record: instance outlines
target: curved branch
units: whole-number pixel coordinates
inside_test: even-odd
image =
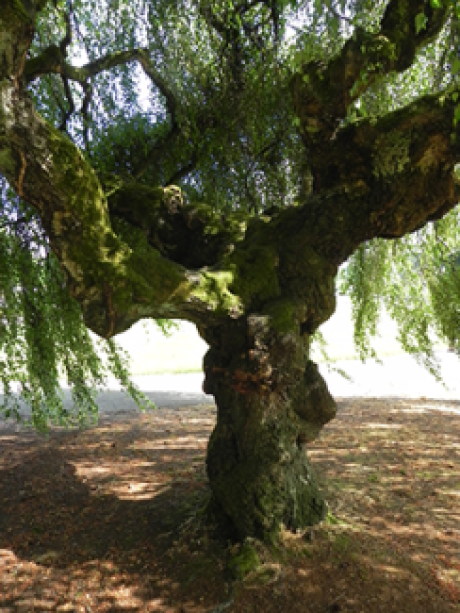
[[[38,56],[28,59],[24,68],[24,77],[28,83],[46,74],[58,74],[84,85],[88,79],[113,68],[134,61],[139,62],[145,72],[166,99],[169,112],[173,115],[176,105],[176,99],[171,89],[164,79],[151,63],[148,49],[138,48],[117,52],[110,53],[103,57],[88,63],[80,67],[73,66],[67,61],[60,47],[56,45],[51,45]]]
[[[337,263],[341,263],[350,256],[360,243],[375,237],[395,238],[418,229],[430,221],[440,218],[460,202],[460,185],[455,174],[455,167],[460,161],[460,124],[454,125],[454,116],[460,90],[458,86],[444,92],[426,96],[399,110],[389,114],[379,120],[365,120],[350,126],[339,132],[335,141],[330,144],[328,163],[324,169],[324,189],[309,199],[303,207],[304,223],[317,228],[316,250]]]
[[[136,237],[136,245],[131,247],[116,234],[112,227],[106,199],[95,173],[72,142],[64,135],[49,125],[36,114],[29,99],[21,96],[3,81],[0,90],[1,99],[10,101],[8,121],[0,124],[0,141],[9,143],[8,152],[4,147],[0,169],[19,195],[35,208],[39,214],[53,250],[56,254],[67,277],[69,290],[80,303],[87,326],[102,336],[106,336],[109,330],[114,334],[128,327],[141,316],[172,317],[184,317],[187,310],[187,295],[191,294],[195,284],[189,282],[186,270],[173,262],[167,260],[142,240],[142,231]],[[108,323],[107,288],[110,288],[111,305],[110,327]]]
[[[299,73],[294,76],[292,83],[295,109],[300,119],[303,138],[307,146],[312,150],[319,144],[332,138],[337,127],[337,122],[345,117],[348,106],[373,84],[382,79],[392,71],[402,72],[411,66],[418,51],[436,38],[445,24],[449,14],[449,8],[436,9],[418,0],[391,0],[386,8],[381,24],[380,31],[374,34],[358,28],[344,46],[340,54],[326,65],[316,62],[307,63]],[[426,23],[424,28],[419,29],[415,19],[425,10]]]
[[[157,160],[157,153],[162,150],[181,134],[176,118],[178,105],[175,95],[165,80],[155,68],[150,59],[148,49],[134,49],[108,54],[102,58],[90,62],[80,67],[76,67],[67,62],[62,47],[51,45],[38,56],[30,59],[25,63],[24,74],[25,78],[28,83],[46,74],[59,74],[65,85],[69,79],[80,83],[84,90],[85,95],[81,110],[86,116],[91,96],[91,88],[88,84],[90,79],[102,72],[132,61],[137,61],[147,75],[165,98],[167,110],[171,117],[171,130],[152,147],[145,157],[145,161],[134,170],[134,176],[138,178]],[[66,94],[70,93],[66,90]]]
[[[165,185],[168,186],[175,185],[190,174],[194,170],[196,166],[198,161],[198,157],[196,151],[194,151],[191,156],[191,158],[189,162],[183,166],[182,166],[166,181]]]

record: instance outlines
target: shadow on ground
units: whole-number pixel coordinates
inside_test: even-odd
[[[125,414],[101,418],[98,427],[80,431],[52,431],[48,439],[11,426],[0,429],[0,597],[0,612],[63,611],[87,612],[120,611],[185,613],[212,611],[255,612],[405,612],[442,613],[457,610],[460,602],[460,446],[460,402],[421,400],[353,398],[339,403],[339,417],[326,427],[309,452],[321,480],[331,509],[327,522],[303,535],[283,535],[285,547],[277,553],[257,546],[262,566],[242,583],[233,583],[225,567],[236,550],[204,528],[202,510],[209,496],[204,467],[205,446],[215,420],[215,407],[201,405],[180,410],[164,409],[142,415]]]

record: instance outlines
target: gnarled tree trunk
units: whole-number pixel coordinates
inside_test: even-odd
[[[268,316],[254,314],[236,322],[229,322],[224,327],[205,330],[204,335],[211,347],[204,359],[205,378],[204,390],[215,395],[218,411],[217,424],[210,438],[207,457],[207,470],[214,499],[240,538],[250,535],[266,540],[275,539],[281,524],[293,530],[315,524],[324,517],[325,506],[305,451],[308,442],[315,438],[324,424],[335,416],[336,410],[335,404],[315,364],[309,360],[309,334],[302,334],[301,322],[295,322],[291,330],[284,332],[275,330]]]

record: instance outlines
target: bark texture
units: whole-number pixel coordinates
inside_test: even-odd
[[[207,459],[207,470],[215,500],[240,539],[250,534],[267,541],[275,540],[281,525],[293,530],[317,523],[324,517],[326,508],[305,452],[306,445],[316,437],[323,426],[335,416],[336,406],[315,364],[309,360],[309,333],[302,334],[300,322],[296,321],[288,332],[275,331],[268,316],[252,315],[222,328],[207,329],[203,336],[211,346],[204,360],[205,379],[204,391],[214,394],[218,409],[217,425],[210,438]]]

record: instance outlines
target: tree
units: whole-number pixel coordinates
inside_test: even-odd
[[[408,351],[422,350],[432,366],[430,328],[450,309],[437,331],[446,338],[458,337],[458,301],[439,300],[453,284],[440,286],[434,273],[447,252],[458,248],[459,157],[459,8],[452,2],[413,0],[321,2],[222,0],[136,1],[53,0],[3,0],[0,9],[0,169],[4,179],[0,237],[3,359],[1,375],[8,401],[13,402],[11,380],[19,379],[23,396],[32,406],[35,427],[64,418],[57,391],[60,368],[74,385],[80,418],[95,407],[86,383],[104,378],[87,335],[87,329],[108,340],[143,318],[190,320],[210,347],[204,360],[205,390],[215,396],[219,419],[208,445],[207,468],[215,506],[240,538],[250,535],[275,540],[282,523],[293,531],[322,519],[326,509],[304,450],[336,412],[336,405],[310,356],[311,337],[335,310],[335,280],[340,265],[348,261],[343,282],[354,298],[357,342],[365,355],[382,296],[401,323],[401,338]],[[109,367],[130,385],[115,345],[108,343]],[[147,95],[138,85],[147,78]]]

